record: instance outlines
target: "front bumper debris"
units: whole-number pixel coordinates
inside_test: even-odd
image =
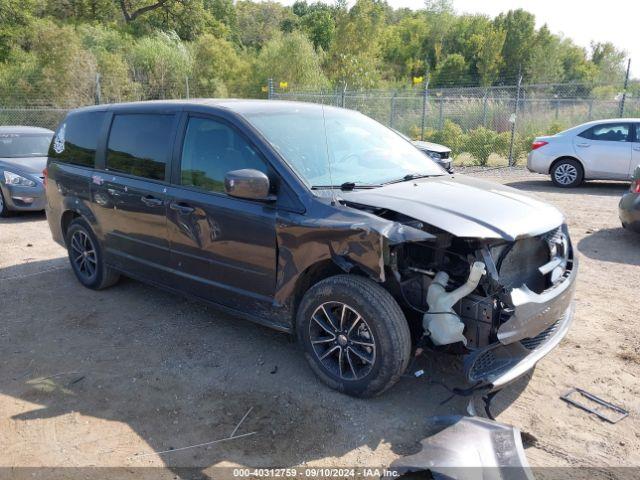
[[[464,372],[469,382],[480,388],[492,391],[500,389],[518,378],[534,367],[536,363],[553,350],[566,335],[572,322],[575,308],[573,302],[578,266],[574,257],[569,275],[556,287],[540,294],[535,293],[525,287],[513,290],[511,298],[514,308],[511,318],[500,327],[497,334],[499,341],[473,352],[466,357],[464,363]]]
[[[468,381],[492,391],[497,390],[516,380],[534,367],[536,363],[553,350],[566,335],[573,319],[574,306],[572,303],[559,319],[536,336],[505,345],[500,342],[475,351],[466,358],[464,364],[464,371]]]
[[[422,450],[417,454],[401,458],[392,463],[389,469],[396,477],[412,472],[429,472],[434,479],[482,480],[487,479],[534,480],[525,455],[520,433],[517,428],[480,417],[465,417],[451,415],[430,418],[431,427],[440,429],[437,433],[421,441]]]

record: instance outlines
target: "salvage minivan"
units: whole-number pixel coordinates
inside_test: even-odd
[[[572,319],[577,263],[563,216],[557,209],[508,187],[443,171],[400,135],[358,112],[308,103],[250,100],[192,100],[146,102],[88,107],[71,111],[58,127],[50,147],[46,177],[47,217],[54,239],[68,250],[70,264],[80,284],[98,290],[114,284],[121,274],[216,305],[226,311],[297,336],[311,368],[329,387],[361,398],[380,394],[400,379],[417,347],[464,357],[464,374],[474,388],[497,390],[527,372],[565,336]]]

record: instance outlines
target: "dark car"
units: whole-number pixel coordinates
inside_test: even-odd
[[[22,126],[2,126],[0,130],[0,216],[5,216],[12,211],[44,211],[45,198],[43,184],[43,173],[47,160],[47,152],[54,132],[45,128]]]
[[[629,191],[622,196],[619,205],[619,216],[623,227],[635,232],[640,233],[640,167],[637,167],[634,172]]]
[[[122,274],[206,301],[236,315],[297,335],[312,369],[329,386],[357,397],[379,394],[401,378],[417,345],[444,353],[464,355],[466,376],[477,388],[498,389],[530,369],[564,337],[572,320],[572,299],[577,269],[564,218],[558,210],[508,187],[446,173],[399,135],[358,112],[308,103],[238,100],[196,100],[95,106],[70,112],[57,130],[48,156],[47,216],[54,239],[67,248],[71,265],[80,283],[95,290],[114,284]]]

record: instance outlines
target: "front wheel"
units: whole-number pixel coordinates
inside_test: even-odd
[[[582,183],[584,174],[582,167],[576,160],[570,159],[564,159],[557,162],[553,167],[551,173],[552,182],[557,186],[565,188],[577,187]]]
[[[5,201],[1,189],[0,192],[0,217],[8,217],[10,214],[10,210],[9,212],[8,207]]]
[[[352,396],[367,397],[378,395],[396,383],[406,369],[411,356],[411,345],[410,334],[406,318],[394,298],[383,288],[371,280],[353,275],[338,275],[326,279],[313,286],[304,296],[297,312],[296,323],[298,337],[310,366],[321,380],[334,389]]]
[[[66,242],[70,263],[78,281],[86,287],[96,290],[106,288],[116,283],[119,278],[119,274],[105,265],[101,247],[95,235],[87,223],[83,220],[79,218],[71,223],[66,234]]]

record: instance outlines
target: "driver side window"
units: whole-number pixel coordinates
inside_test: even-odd
[[[226,173],[233,170],[246,169],[256,169],[268,175],[267,166],[253,147],[232,127],[225,123],[205,118],[191,117],[188,122],[182,150],[180,179],[183,186],[190,186],[213,192],[224,192],[224,178]]]

